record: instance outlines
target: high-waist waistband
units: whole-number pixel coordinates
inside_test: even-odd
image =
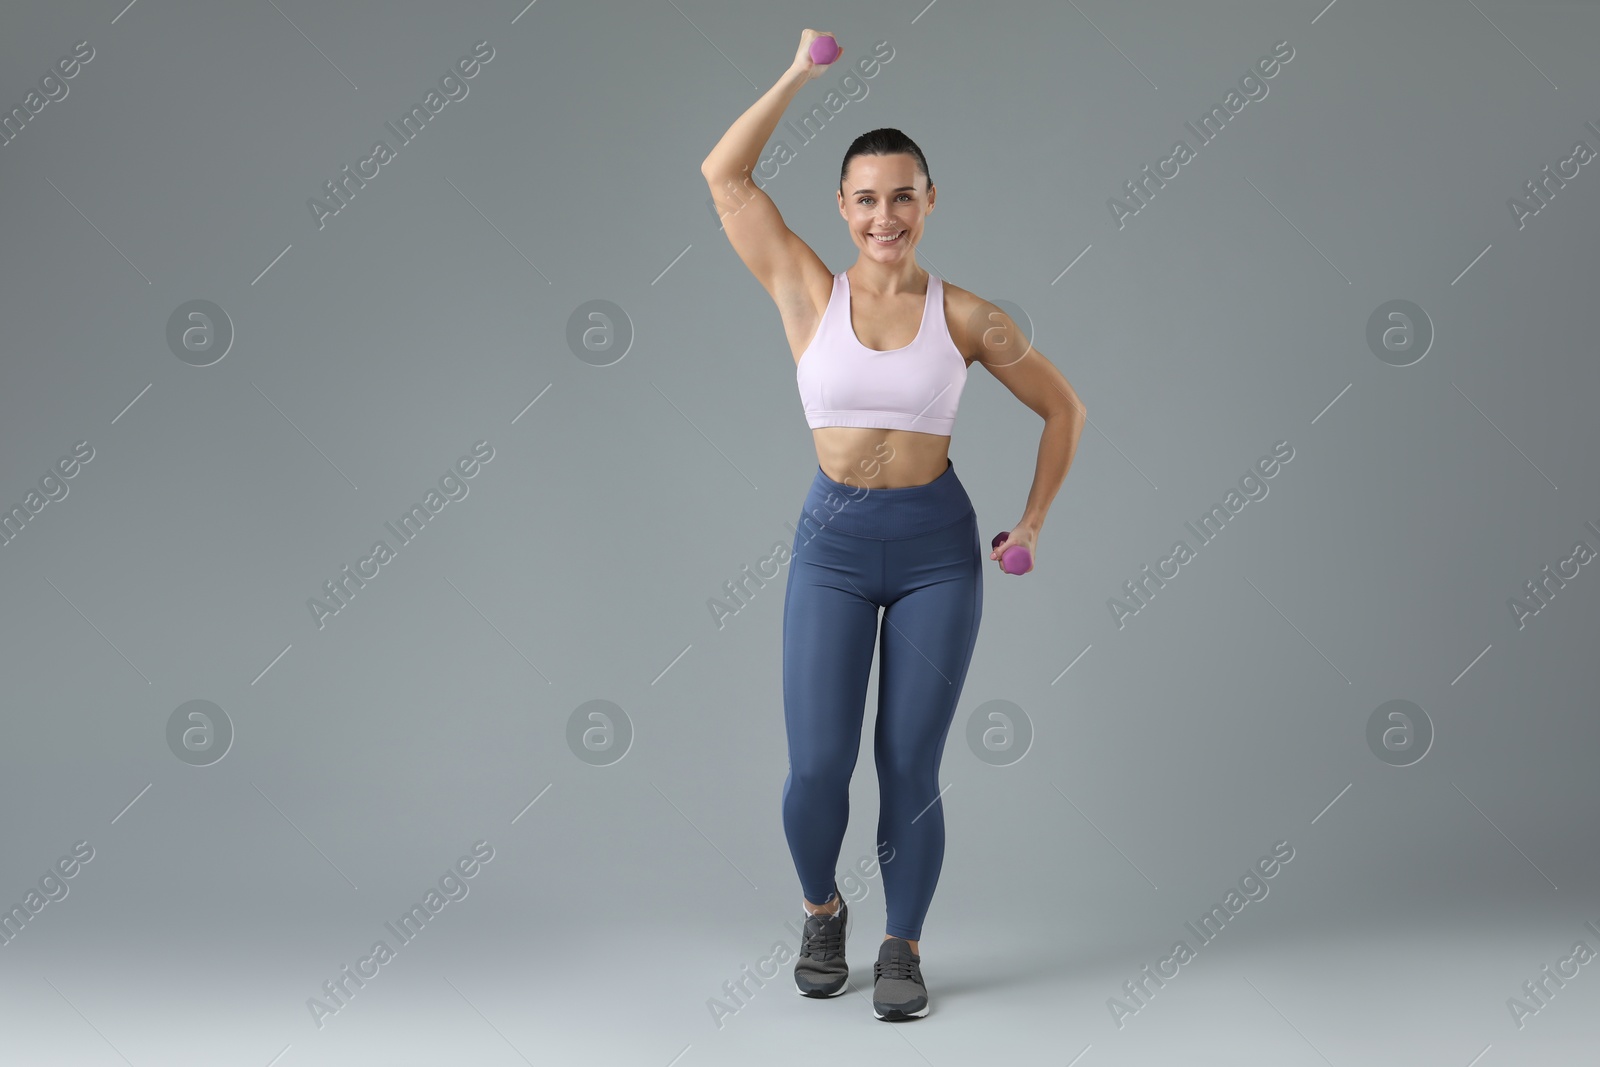
[[[955,473],[953,461],[947,461],[947,468],[939,477],[923,485],[892,488],[870,488],[840,483],[827,476],[819,466],[803,505],[800,530],[809,538],[821,525],[851,535],[879,539],[896,539],[914,536],[951,524],[974,513],[973,506],[964,487]]]

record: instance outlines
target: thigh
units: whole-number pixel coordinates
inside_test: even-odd
[[[880,765],[887,759],[924,767],[937,760],[964,684],[981,620],[983,596],[982,557],[975,517],[923,536],[889,544],[888,569],[891,600],[884,614],[881,633],[879,720],[877,731]]]
[[[881,543],[824,529],[805,540],[797,537],[787,581],[783,625],[783,694],[791,767],[808,774],[825,767],[851,772],[858,750],[867,689],[876,638],[878,605],[869,595],[882,568]]]

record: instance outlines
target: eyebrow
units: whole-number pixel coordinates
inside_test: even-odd
[[[915,191],[915,186],[908,185],[899,187],[891,191],[897,192],[902,191]],[[872,193],[876,190],[870,189],[856,189],[852,195],[863,193]]]

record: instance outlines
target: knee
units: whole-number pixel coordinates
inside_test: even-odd
[[[802,759],[791,761],[789,776],[789,790],[812,796],[843,792],[847,795],[854,767],[842,760],[830,761],[823,759]]]
[[[875,757],[880,782],[887,783],[898,792],[904,793],[914,787],[919,788],[927,781],[937,779],[936,762],[932,754],[918,747],[891,751],[877,750]]]

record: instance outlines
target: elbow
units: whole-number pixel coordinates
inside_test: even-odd
[[[1065,404],[1053,411],[1049,417],[1058,418],[1070,424],[1076,423],[1081,424],[1086,420],[1086,408],[1080,399],[1073,397]]]
[[[748,167],[741,167],[713,155],[708,157],[701,163],[701,175],[714,190],[725,190],[730,188],[747,187],[751,184]]]

